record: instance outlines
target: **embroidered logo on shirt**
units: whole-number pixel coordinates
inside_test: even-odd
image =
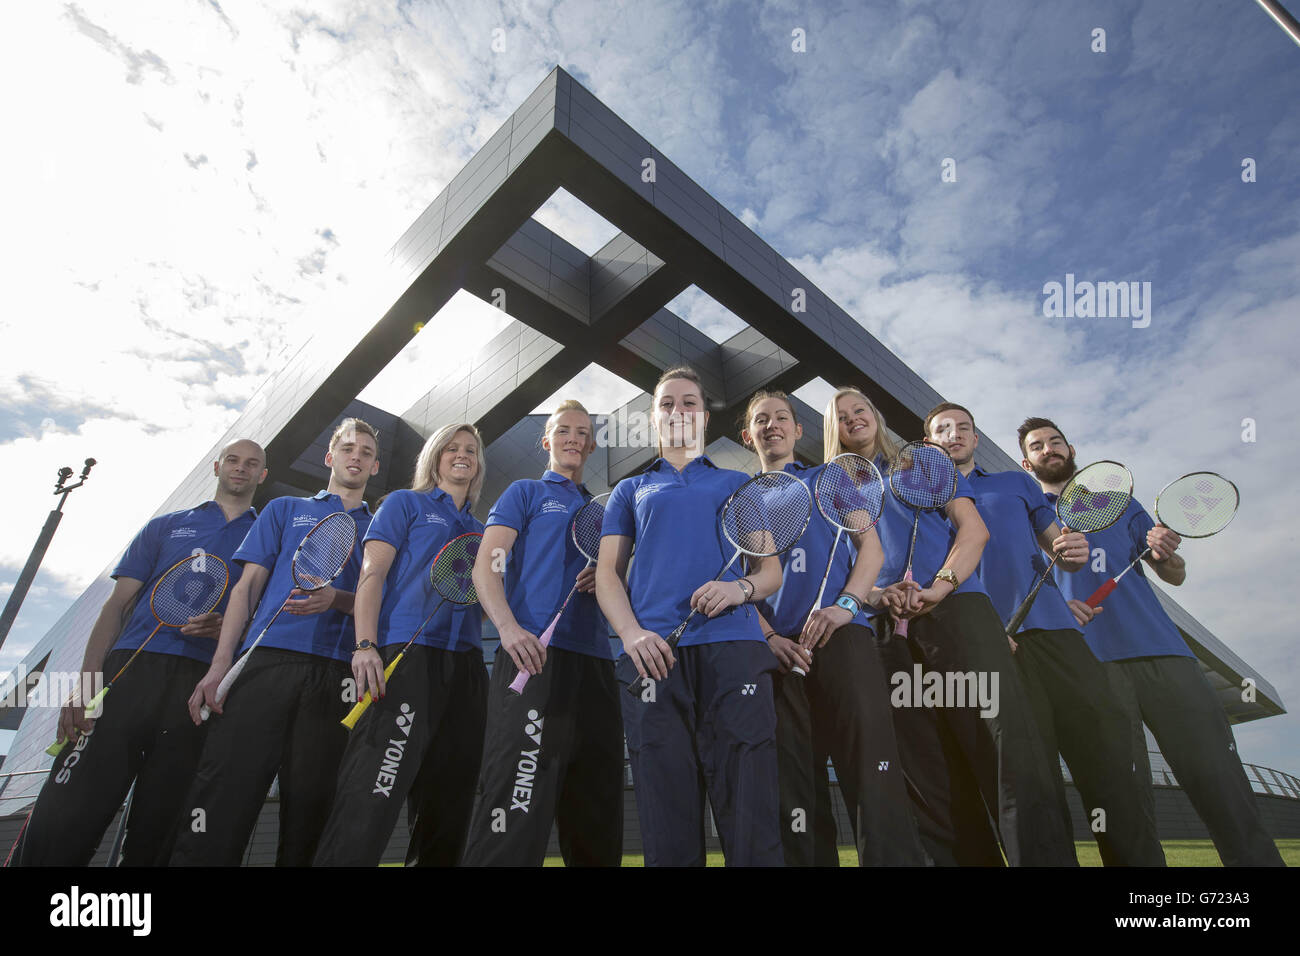
[[[292,522],[292,527],[297,528],[308,526],[314,526],[319,520],[316,516],[308,514],[298,514],[293,517]]]
[[[545,514],[558,512],[567,514],[568,508],[557,499],[549,497],[543,500],[540,509],[540,513]]]
[[[661,486],[657,484],[644,484],[637,488],[634,496],[635,504],[639,505],[646,496],[661,490]]]
[[[448,526],[448,521],[442,516],[436,513],[426,513],[425,517],[428,523],[433,523],[440,524],[444,526]]]
[[[169,535],[169,539],[187,538],[196,536],[197,530],[193,528],[184,527],[186,528],[177,528],[172,530]]]

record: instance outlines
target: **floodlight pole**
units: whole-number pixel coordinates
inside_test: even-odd
[[[62,517],[62,509],[68,495],[85,483],[96,460],[87,457],[78,481],[70,486],[65,484],[74,473],[68,466],[59,469],[57,482],[53,494],[60,496],[57,507],[49,513],[44,526],[0,616],[0,647],[4,643],[47,550]]]

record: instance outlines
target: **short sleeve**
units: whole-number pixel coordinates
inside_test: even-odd
[[[1048,502],[1044,493],[1034,480],[1025,474],[1023,478],[1024,489],[1023,493],[1031,522],[1035,535],[1039,535],[1057,521],[1054,507]]]
[[[386,543],[399,550],[409,536],[409,529],[417,511],[414,493],[407,490],[400,490],[392,493],[385,499],[373,516],[362,543],[377,540]]]
[[[131,542],[110,576],[115,579],[125,577],[147,582],[155,576],[157,559],[160,552],[163,516],[148,521]]]
[[[965,476],[958,472],[957,475],[956,490],[953,499],[965,497],[974,500],[976,496],[973,489],[968,480]]]
[[[526,524],[528,513],[527,481],[516,481],[507,487],[490,511],[486,524],[487,527],[501,525],[521,532]]]
[[[631,479],[624,479],[615,488],[606,503],[602,524],[602,536],[619,535],[635,538],[636,531],[634,501],[634,495],[637,483]]]
[[[268,569],[272,568],[281,548],[284,519],[285,503],[292,499],[279,498],[270,502],[258,517],[232,558],[242,563],[252,563]]]
[[[1131,556],[1135,558],[1147,549],[1146,537],[1149,530],[1154,526],[1154,522],[1144,508],[1134,500],[1132,504],[1133,511],[1128,522],[1128,530],[1133,549]]]

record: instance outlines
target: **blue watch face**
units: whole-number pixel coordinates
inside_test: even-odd
[[[857,609],[853,600],[846,596],[841,596],[836,602],[836,606],[842,608],[851,612],[856,613]]]

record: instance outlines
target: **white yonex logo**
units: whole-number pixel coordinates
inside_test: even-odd
[[[383,755],[384,761],[381,765],[372,794],[380,794],[391,798],[391,789],[395,782],[397,773],[413,724],[415,714],[407,703],[403,703],[400,708],[400,712],[395,721],[396,725],[401,733],[400,737],[389,740]]]
[[[757,685],[753,683],[747,683],[742,686],[741,694],[751,696],[755,695]]]
[[[517,769],[515,785],[512,794],[511,810],[521,810],[526,814],[529,809],[533,784],[538,767],[537,760],[540,749],[544,719],[536,709],[530,709],[527,714],[527,722],[524,727],[524,734],[538,746],[531,750],[521,749]]]

